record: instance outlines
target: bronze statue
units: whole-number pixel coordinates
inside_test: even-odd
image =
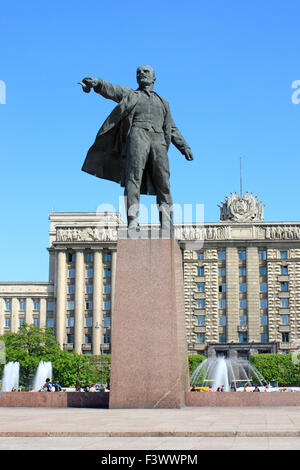
[[[137,81],[139,86],[137,90],[113,84],[99,78],[84,78],[80,83],[86,93],[93,88],[95,92],[118,103],[100,129],[92,146],[88,152],[82,170],[95,176],[117,182],[125,187],[125,197],[128,223],[128,229],[132,234],[139,229],[138,219],[140,194],[156,195],[156,200],[159,212],[161,229],[172,231],[172,200],[170,192],[168,150],[171,141],[189,162],[194,159],[190,148],[177,128],[172,118],[168,102],[153,91],[153,86],[156,79],[153,69],[149,66],[140,66],[137,70]]]

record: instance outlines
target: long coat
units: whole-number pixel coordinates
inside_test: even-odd
[[[123,87],[101,80],[101,84],[93,89],[106,98],[111,99],[119,103],[107,118],[98,132],[94,144],[90,147],[81,170],[98,177],[110,180],[125,186],[126,140],[131,128],[135,107],[139,98],[140,91]],[[183,153],[186,148],[189,148],[174,122],[171,115],[169,106],[167,101],[157,95],[161,100],[166,110],[163,128],[164,136],[168,149],[171,142]],[[156,195],[150,176],[146,166],[144,173],[140,191],[141,194]]]

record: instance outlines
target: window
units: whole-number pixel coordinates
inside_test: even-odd
[[[197,342],[203,344],[205,341],[205,334],[203,333],[198,333],[197,336]]]
[[[282,342],[284,343],[288,343],[289,341],[289,333],[287,332],[283,332],[282,335]]]
[[[281,308],[289,308],[289,298],[282,298],[280,299],[281,301]]]
[[[91,317],[85,317],[85,326],[86,328],[94,326],[93,325],[93,318]]]
[[[247,326],[247,316],[245,315],[241,315],[239,318],[240,326]]]
[[[85,344],[91,344],[92,342],[92,335],[85,335]]]
[[[288,282],[283,282],[279,283],[281,284],[281,292],[287,292],[288,290]]]
[[[220,261],[226,260],[226,251],[222,250],[220,251],[218,251],[218,260],[222,260]]]
[[[74,323],[75,321],[74,317],[67,317],[67,327],[74,327]]]
[[[198,315],[197,318],[197,325],[200,326],[205,326],[205,316],[203,315]]]
[[[105,254],[104,252],[103,258],[105,263],[110,263],[111,261],[111,254],[106,252]]]
[[[239,276],[244,277],[246,276],[246,267],[239,267]]]
[[[69,268],[68,271],[68,278],[75,278],[75,269],[73,268]]]
[[[37,327],[38,328],[40,323],[39,320],[39,318],[38,317],[34,317],[33,319],[33,323],[34,327]]]
[[[73,253],[69,252],[68,255],[68,262],[70,262],[74,263],[75,261],[75,253]]]
[[[88,263],[93,262],[93,253],[86,253],[86,262]]]
[[[281,275],[287,275],[288,273],[288,267],[286,266],[281,266]]]
[[[240,283],[239,286],[239,292],[243,292],[242,293],[247,291],[247,288],[246,283]]]
[[[267,292],[268,288],[267,290],[267,283],[263,282],[261,283],[260,284],[260,292],[264,293]]]
[[[70,294],[74,294],[75,292],[75,284],[69,284],[68,287],[68,293]]]
[[[220,285],[219,283],[219,292],[221,293],[225,293],[226,291],[226,285],[225,283],[221,283]]]
[[[219,342],[222,343],[226,343],[227,337],[226,338],[226,333],[220,333],[219,336]]]
[[[268,324],[268,316],[266,315],[262,315],[260,318],[260,325],[263,326],[267,326]]]
[[[267,343],[269,341],[268,337],[268,333],[262,333],[261,336],[261,343]]]
[[[54,311],[54,301],[48,301],[47,308],[48,311]]]
[[[74,310],[75,306],[75,304],[73,300],[69,301],[71,300],[67,301],[67,310]]]
[[[280,251],[280,258],[283,259],[287,259],[287,251]]]
[[[259,269],[259,275],[262,276],[267,276],[267,267],[265,266],[260,266]]]
[[[93,269],[91,268],[87,268],[86,271],[86,276],[84,277],[88,278],[92,278],[93,276]]]
[[[289,325],[289,315],[285,314],[281,315],[281,325]]]
[[[259,250],[259,260],[266,260],[267,258],[267,254],[266,250]]]
[[[85,302],[85,309],[88,310],[92,310],[93,306],[93,301],[89,300]]]
[[[202,309],[206,308],[205,307],[205,299],[197,299],[197,308]]]
[[[203,260],[204,259],[204,255],[203,251],[198,251],[197,254],[197,259],[199,260]]]
[[[239,308],[242,309],[246,309],[247,307],[247,299],[240,299],[239,304]]]
[[[33,303],[33,311],[39,311],[40,309],[40,302],[39,300],[35,300]]]
[[[219,299],[219,309],[226,309],[226,299]]]
[[[107,278],[111,278],[111,269],[105,268],[104,271],[104,277]]]
[[[86,284],[86,294],[92,294],[93,292],[93,285],[91,284]]]
[[[197,283],[197,291],[202,293],[205,292],[205,283],[203,282],[199,282],[201,283]]]
[[[246,343],[247,341],[247,333],[243,332],[239,333],[239,342],[242,343]]]
[[[219,277],[225,277],[226,275],[226,268],[224,267],[219,267]]]
[[[224,315],[220,315],[219,318],[219,326],[224,327],[222,326],[226,326],[227,321],[227,317]]]
[[[25,321],[24,317],[20,317],[22,318],[19,318],[19,327],[22,327],[24,325]]]
[[[25,311],[26,305],[26,300],[21,299],[23,300],[19,300],[19,311]]]
[[[246,260],[246,252],[245,250],[242,250],[238,251],[239,260]]]
[[[11,324],[11,319],[9,317],[5,317],[5,328],[10,328]]]
[[[111,292],[111,285],[109,284],[104,284],[104,289],[103,287],[104,291],[104,294],[110,294]]]
[[[47,327],[49,328],[53,328],[54,326],[54,318],[51,317],[47,319]]]
[[[104,334],[103,337],[103,343],[106,344],[110,344],[110,335],[108,334]]]
[[[67,334],[67,344],[73,344],[74,342],[74,335],[72,334]]]
[[[264,298],[260,299],[260,308],[263,309],[267,309],[268,307],[268,299]]]
[[[105,300],[104,303],[104,310],[110,310],[111,308],[111,301],[109,300]]]
[[[204,276],[204,267],[202,266],[198,266],[197,269],[197,276]]]
[[[11,311],[11,300],[9,299],[10,300],[6,300],[5,303],[5,311]]]
[[[106,328],[110,328],[111,324],[111,317],[109,316],[107,316],[103,318],[103,327]]]

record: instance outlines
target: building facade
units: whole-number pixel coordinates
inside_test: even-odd
[[[254,353],[286,353],[298,350],[300,343],[300,222],[263,222],[263,205],[250,194],[246,193],[243,197],[234,194],[220,206],[220,221],[216,223],[175,225],[175,237],[182,249],[186,330],[189,354],[249,356]],[[0,334],[10,331],[15,332],[24,322],[38,326],[52,328],[61,348],[80,353],[95,354],[111,352],[111,329],[114,306],[115,277],[117,258],[117,242],[120,230],[127,227],[117,213],[50,213],[49,282],[36,283],[0,282]]]

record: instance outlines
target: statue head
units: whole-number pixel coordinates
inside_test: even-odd
[[[154,71],[152,67],[148,65],[142,65],[137,68],[136,77],[137,75],[137,81],[140,87],[146,86],[153,85],[156,79]]]

